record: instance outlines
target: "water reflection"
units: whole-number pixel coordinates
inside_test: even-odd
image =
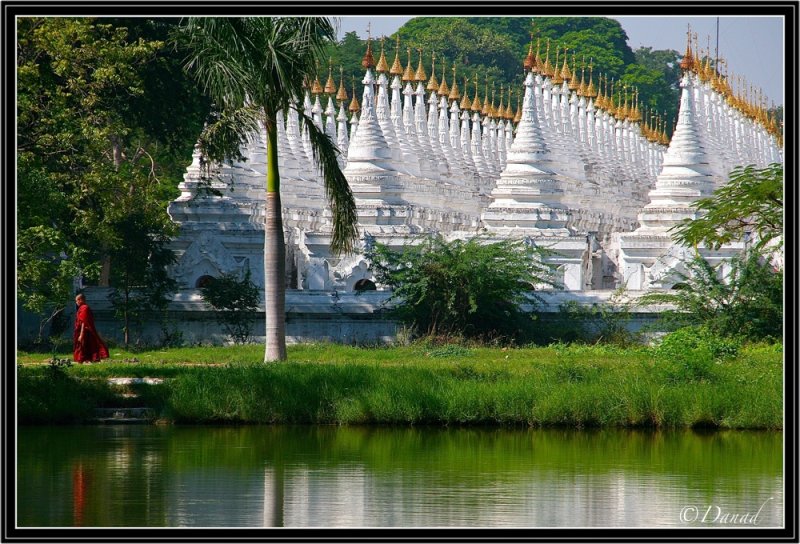
[[[721,513],[757,514],[757,527],[782,526],[782,434],[770,432],[656,432],[613,430],[603,431],[316,427],[188,427],[104,426],[92,427],[20,428],[18,458],[18,526],[229,527],[287,526],[322,527],[444,527],[612,527],[713,525],[730,527],[732,518]]]

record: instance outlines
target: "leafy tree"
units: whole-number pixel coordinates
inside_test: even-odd
[[[188,78],[170,79],[170,96],[180,97],[182,104],[174,109],[157,92],[162,71],[181,74],[175,53],[166,47],[167,25],[130,21],[138,30],[132,32],[118,20],[83,18],[20,18],[17,27],[17,90],[18,228],[20,244],[18,255],[18,294],[25,308],[42,316],[44,322],[58,314],[69,301],[75,275],[92,281],[100,276],[104,284],[111,281],[113,248],[137,241],[124,237],[116,226],[125,216],[132,200],[155,210],[146,216],[154,221],[146,230],[157,236],[168,222],[165,202],[173,195],[184,166],[190,161],[192,140],[178,143],[184,136],[174,137],[175,133],[197,134],[206,114],[207,105]],[[148,263],[142,259],[137,265],[147,267]]]
[[[688,274],[682,274],[681,281],[673,291],[649,293],[640,299],[641,303],[667,303],[675,305],[676,311],[667,312],[663,315],[667,320],[683,325],[702,325],[715,334],[726,337],[740,337],[752,340],[781,340],[783,328],[783,279],[763,257],[753,250],[733,258],[730,262],[731,269],[727,277],[722,277],[719,271],[699,255],[687,264]]]
[[[533,305],[538,299],[533,289],[541,284],[552,285],[550,270],[541,260],[544,250],[521,241],[506,241],[489,243],[481,237],[447,242],[440,235],[421,239],[418,244],[405,246],[402,251],[396,252],[378,243],[366,253],[377,281],[394,289],[391,299],[398,302],[395,311],[397,317],[425,335],[454,335],[485,340],[494,339],[520,339],[533,313],[524,305]]]
[[[330,138],[316,127],[308,112],[300,111],[295,101],[302,100],[304,80],[312,80],[325,46],[335,35],[331,22],[325,18],[307,17],[253,18],[189,18],[181,28],[179,38],[188,53],[186,67],[215,101],[219,115],[203,132],[200,143],[205,155],[212,160],[223,160],[240,156],[239,146],[249,133],[266,128],[267,156],[264,266],[266,336],[265,361],[286,360],[285,321],[285,251],[278,163],[277,129],[278,113],[287,114],[290,109],[298,110],[301,124],[307,127],[317,166],[322,175],[333,218],[332,250],[350,251],[357,237],[357,218],[353,196],[337,161],[337,150]]]
[[[744,239],[747,233],[752,233],[756,238],[755,251],[762,251],[773,239],[782,241],[783,229],[783,166],[776,163],[760,170],[753,165],[736,167],[731,173],[729,182],[713,192],[710,197],[699,199],[694,205],[703,214],[700,218],[692,220],[687,219],[672,229],[675,241],[688,245],[705,244],[715,249],[726,243]]]
[[[252,333],[253,315],[257,308],[260,296],[257,288],[251,280],[249,268],[247,269],[244,278],[240,279],[234,274],[224,274],[214,279],[207,285],[201,288],[201,293],[204,300],[214,308],[217,313],[217,320],[236,344],[243,344],[248,341]]]
[[[129,346],[133,325],[140,326],[145,319],[160,315],[167,305],[167,297],[176,289],[177,283],[167,275],[167,267],[175,262],[175,255],[167,246],[174,228],[161,209],[132,190],[128,196],[125,211],[109,221],[109,228],[116,236],[109,250],[110,259],[116,264],[112,270],[110,283],[113,288],[110,299],[117,315],[122,318],[124,346]]]

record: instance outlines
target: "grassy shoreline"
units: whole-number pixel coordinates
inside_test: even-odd
[[[781,429],[783,415],[782,354],[778,345],[745,346],[734,356],[716,360],[700,353],[685,359],[664,357],[650,348],[570,345],[511,349],[416,345],[400,347],[361,348],[328,344],[290,346],[290,362],[263,365],[263,346],[188,348],[129,353],[114,349],[108,362],[51,370],[45,354],[18,353],[18,411],[21,424],[85,422],[98,406],[118,406],[117,390],[106,383],[109,377],[166,377],[163,384],[138,388],[135,403],[152,406],[163,420],[176,423],[267,423],[617,427],[756,429]]]

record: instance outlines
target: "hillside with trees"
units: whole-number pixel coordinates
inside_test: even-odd
[[[502,83],[507,90],[509,82],[517,92],[523,81],[523,60],[533,40],[534,55],[538,45],[543,60],[548,51],[551,64],[563,65],[565,47],[568,66],[580,79],[582,72],[588,83],[590,71],[595,85],[610,91],[612,81],[638,90],[640,109],[657,114],[667,121],[667,134],[671,134],[672,125],[677,118],[679,65],[681,54],[673,50],[656,50],[646,47],[633,51],[627,44],[628,37],[618,21],[599,17],[546,17],[533,19],[520,17],[418,17],[410,20],[381,44],[380,37],[373,39],[373,49],[377,60],[382,46],[391,65],[395,55],[398,35],[400,39],[400,59],[404,66],[409,62],[408,49],[411,49],[411,64],[415,69],[419,61],[418,48],[423,49],[423,64],[430,77],[431,52],[436,52],[436,74],[439,81],[444,73],[452,86],[452,65],[456,66],[458,83],[463,94],[464,77],[469,79],[468,93],[474,97],[476,73],[478,77],[478,94],[483,97],[487,88],[498,90]],[[348,32],[335,46],[331,45],[328,52],[332,62],[334,77],[338,77],[341,65],[348,90],[352,95],[353,80],[359,83],[362,77],[361,60],[366,49],[366,40],[361,40],[355,32]],[[327,67],[320,67],[320,78],[325,80]]]

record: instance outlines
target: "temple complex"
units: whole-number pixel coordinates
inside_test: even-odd
[[[551,63],[548,44],[531,44],[523,65],[527,73],[521,88],[506,86],[494,91],[476,75],[467,78],[431,55],[429,76],[422,50],[408,50],[401,60],[399,43],[391,64],[381,48],[377,62],[369,40],[360,91],[351,83],[351,96],[340,71],[338,87],[329,66],[327,83],[312,81],[298,103],[341,150],[341,166],[356,199],[362,250],[377,242],[399,249],[426,234],[440,233],[450,240],[484,234],[488,240],[519,239],[551,249],[560,284],[568,291],[671,288],[691,250],[674,245],[668,230],[683,219],[696,217],[693,202],[724,184],[735,165],[783,163],[781,131],[764,107],[733,91],[728,81],[688,46],[682,64],[680,111],[671,140],[667,140],[664,121],[644,116],[635,90],[614,86],[593,71],[592,63],[581,66]],[[210,277],[250,270],[254,283],[263,287],[263,211],[266,164],[265,132],[253,134],[242,150],[245,161],[205,166],[197,150],[180,186],[181,194],[169,207],[171,218],[181,226],[172,246],[179,259],[171,272],[184,289],[195,289]],[[310,140],[293,109],[279,123],[279,162],[287,257],[286,287],[293,290],[355,291],[377,289],[363,253],[335,256],[329,250],[332,226],[323,184],[313,160]],[[744,241],[713,250],[698,248],[711,262],[722,262],[743,248]]]

